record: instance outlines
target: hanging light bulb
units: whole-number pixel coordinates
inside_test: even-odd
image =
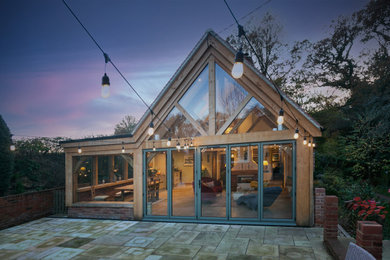
[[[191,138],[190,144],[191,148],[193,146],[193,142]]]
[[[312,145],[311,138],[308,143],[308,147],[311,147]]]
[[[284,121],[284,111],[282,107],[279,112],[279,115],[277,121],[278,125],[282,125]]]
[[[11,144],[10,147],[10,151],[15,151],[16,149],[15,145],[13,144]]]
[[[102,83],[101,96],[104,98],[108,98],[110,95],[110,88],[109,90],[110,83],[109,78],[106,73],[105,73],[103,77],[102,78]]]
[[[156,151],[155,143],[153,141],[153,151]]]
[[[176,146],[177,150],[180,150],[181,146],[180,148],[180,143],[178,139]]]
[[[124,142],[122,142],[122,153],[125,153]]]
[[[307,144],[307,140],[305,136],[303,142],[303,145],[306,145]]]
[[[81,154],[82,152],[82,150],[80,146],[78,146],[78,153]]]
[[[241,47],[237,53],[236,52],[235,61],[232,70],[232,74],[233,78],[238,79],[242,77],[244,71],[243,64],[244,55],[242,51],[242,49]]]
[[[314,142],[314,141],[313,139],[312,147],[314,148],[316,145]]]
[[[154,134],[154,125],[152,120],[151,122],[148,129],[148,133],[150,136]]]
[[[298,139],[299,137],[299,130],[297,127],[294,134],[294,139]]]
[[[171,145],[171,137],[169,137],[167,141],[167,146],[170,147]]]

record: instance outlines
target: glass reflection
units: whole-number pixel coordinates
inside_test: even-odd
[[[209,79],[208,66],[206,66],[199,76],[193,83],[181,99],[180,98],[179,104],[200,124],[206,132],[208,131],[209,109]]]
[[[248,94],[246,90],[240,85],[226,72],[219,66],[215,63],[216,88],[216,126],[217,132],[226,121],[235,111],[239,105],[244,99]]]

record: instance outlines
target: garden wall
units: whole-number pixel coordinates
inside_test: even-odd
[[[0,229],[2,229],[20,224],[36,219],[50,215],[54,213],[55,209],[59,206],[63,208],[65,205],[55,205],[61,202],[55,194],[59,194],[57,193],[63,194],[64,188],[54,188],[56,189],[43,190],[45,191],[32,192],[2,197],[0,197]],[[63,199],[62,203],[64,203]]]

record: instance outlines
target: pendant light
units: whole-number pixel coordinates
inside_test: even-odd
[[[168,147],[172,146],[171,145],[171,137],[168,137],[167,144]]]
[[[110,95],[110,91],[109,86],[110,88],[110,82],[109,78],[106,73],[106,66],[110,59],[106,53],[104,53],[105,63],[105,72],[102,78],[102,82],[101,95],[103,98],[108,98]]]
[[[125,153],[124,142],[122,142],[122,153]]]
[[[178,139],[176,146],[177,150],[180,150],[181,148],[179,140]]]
[[[303,145],[306,145],[307,144],[307,140],[305,135],[303,142]]]
[[[299,137],[299,130],[297,127],[294,134],[294,139],[298,139]]]
[[[78,154],[81,154],[82,152],[82,150],[80,146],[78,146]]]
[[[312,145],[311,139],[309,139],[308,146],[309,147],[313,146]]]
[[[240,25],[238,25],[238,36],[239,40],[241,43],[241,47],[240,47],[238,52],[236,53],[235,60],[232,70],[232,74],[233,78],[237,79],[241,78],[244,72],[243,62],[244,60],[244,54],[242,51],[242,42],[241,38],[245,35],[245,33],[242,26]]]
[[[282,107],[279,112],[279,115],[277,121],[278,125],[282,125],[284,122],[284,111]]]

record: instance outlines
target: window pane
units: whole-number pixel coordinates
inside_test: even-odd
[[[206,132],[208,131],[209,109],[209,90],[208,83],[209,85],[209,80],[208,65],[205,68],[180,100],[179,103],[203,128]]]
[[[253,132],[266,131],[271,131],[275,128],[277,128],[276,119],[263,105],[254,98],[252,98],[239,114],[232,122],[229,126],[225,131],[224,134],[233,134]]]
[[[247,91],[240,85],[226,72],[219,66],[215,63],[216,83],[216,130],[218,131],[226,121],[234,112],[247,95]]]
[[[201,189],[201,213],[203,217],[226,217],[226,148],[203,148],[201,152],[201,179],[199,184],[198,184]]]
[[[122,154],[120,155],[107,155],[87,156],[75,157],[73,164],[74,170],[74,174],[78,176],[74,180],[74,186],[76,194],[75,201],[133,201],[133,179],[132,181],[133,173],[132,174],[133,156],[130,154]]]
[[[176,150],[172,150],[172,216],[195,216],[195,203],[194,180],[194,173],[195,166],[194,162],[195,150],[193,149],[189,149],[180,151]]]
[[[257,160],[258,152],[258,145],[254,146],[246,146],[232,147],[231,150],[231,201],[231,216],[237,218],[257,218],[258,214],[258,204],[259,200],[258,193],[258,158]]]
[[[175,106],[171,111],[165,119],[164,124],[160,125],[156,132],[155,136],[159,135],[159,139],[166,139],[169,137],[174,138],[193,137],[200,136],[200,134],[197,130]],[[153,135],[150,140],[154,139]],[[171,131],[169,133],[167,128]]]
[[[272,145],[264,145],[263,150],[263,218],[268,219],[292,219],[292,211],[293,201],[292,197],[293,179],[293,157],[292,144],[276,144]]]
[[[147,161],[146,182],[147,188],[146,192],[147,200],[147,215],[167,215],[168,213],[167,208],[168,210],[167,189],[167,166],[166,162],[167,160],[166,156],[166,152],[148,152],[146,155]]]

